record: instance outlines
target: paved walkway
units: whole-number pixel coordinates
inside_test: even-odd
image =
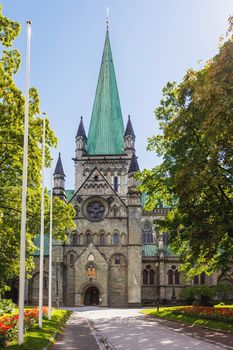
[[[102,308],[84,307],[82,308],[76,308],[68,325],[65,333],[54,347],[53,350],[87,350],[106,349],[111,350],[115,349],[124,350],[192,350],[219,350],[224,348],[224,345],[221,346],[199,339],[194,327],[179,324],[174,322],[158,320],[139,313],[140,309],[118,309]],[[211,340],[221,339],[221,335],[227,337],[228,335],[218,332],[211,338],[216,332],[209,332],[204,331],[201,337]],[[233,349],[230,345],[232,343],[228,340],[226,349]]]
[[[99,347],[95,338],[91,331],[87,321],[83,318],[80,318],[79,313],[74,312],[71,317],[66,326],[65,331],[62,335],[58,337],[58,339],[56,343],[52,349],[55,350],[99,350]]]

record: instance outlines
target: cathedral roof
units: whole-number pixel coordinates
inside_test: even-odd
[[[128,173],[131,173],[136,172],[140,170],[139,167],[136,155],[134,154],[136,153],[133,153],[129,169]]]
[[[102,154],[111,155],[122,154],[124,151],[124,127],[119,96],[112,55],[108,30],[107,29],[103,54],[96,91],[90,125],[88,134],[87,149],[87,153],[90,155],[97,155]]]
[[[57,163],[55,168],[54,175],[58,175],[57,174],[65,176],[65,173],[64,172],[62,163],[61,158],[61,154],[59,151],[59,155]]]
[[[81,117],[79,125],[77,132],[76,137],[81,136],[85,138],[86,139],[87,139],[84,126],[83,121],[83,117]]]
[[[135,135],[132,125],[130,117],[130,114],[128,117],[128,120],[125,132],[125,136],[131,136],[135,137]]]
[[[41,235],[37,234],[34,239],[33,241],[34,245],[38,248],[34,251],[33,256],[39,256],[40,254],[40,236]],[[44,256],[48,256],[49,254],[49,235],[45,233],[44,236]]]

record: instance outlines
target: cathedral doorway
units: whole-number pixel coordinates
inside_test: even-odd
[[[94,286],[90,286],[85,292],[84,297],[84,305],[89,306],[95,306],[99,305],[99,292],[98,288]]]

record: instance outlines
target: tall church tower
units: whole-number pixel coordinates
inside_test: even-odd
[[[135,186],[134,174],[139,169],[135,152],[135,133],[129,116],[126,128],[124,126],[110,42],[109,33],[107,29],[100,70],[87,138],[86,134],[83,119],[81,118],[76,137],[76,149],[74,161],[75,167],[75,193],[71,201],[78,213],[76,217],[77,227],[76,234],[78,243],[76,249],[74,268],[74,283],[75,305],[96,303],[95,294],[99,295],[99,301],[102,305],[114,306],[139,305],[141,301],[141,214],[140,195]],[[69,290],[65,291],[66,299],[69,299],[70,291],[70,283]],[[71,236],[71,245],[74,240]]]

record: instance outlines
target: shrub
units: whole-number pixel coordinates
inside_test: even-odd
[[[16,305],[9,299],[3,299],[1,300],[0,301],[0,315],[2,315],[6,313],[10,313],[14,312],[14,311],[16,307]]]
[[[212,305],[212,302],[211,302],[214,297],[216,293],[214,288],[210,288],[206,286],[202,286],[196,285],[198,286],[190,286],[186,287],[181,291],[180,295],[181,299],[185,300],[188,304],[192,304],[195,303],[195,304],[204,306],[208,306]]]
[[[225,302],[231,299],[233,299],[233,286],[226,282],[219,282],[215,288],[215,292],[217,299],[221,302]]]

